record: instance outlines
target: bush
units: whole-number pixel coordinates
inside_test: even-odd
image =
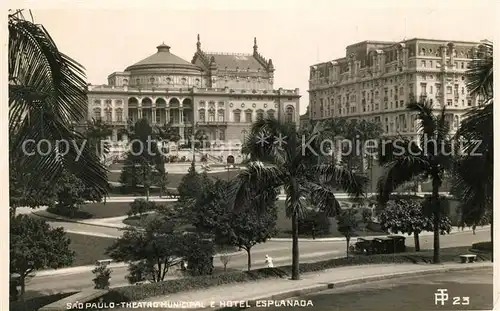
[[[488,252],[492,252],[493,250],[493,245],[491,241],[487,241],[489,242],[481,242],[472,244],[472,249],[475,250]]]
[[[169,280],[161,282],[141,285],[121,287],[112,289],[103,297],[105,302],[118,301],[138,301],[146,298],[192,290],[198,290],[226,284],[239,283],[271,278],[283,278],[291,275],[291,265],[272,268],[265,268],[248,271],[238,271],[219,274],[192,277],[181,279]],[[369,264],[394,263],[432,263],[433,251],[395,254],[359,255],[316,262],[300,264],[299,268],[301,273],[313,272],[345,266]],[[467,251],[469,247],[452,248],[442,249],[441,258],[442,262],[449,262],[458,261],[459,255]],[[489,261],[490,257],[486,254],[478,254],[477,260]]]
[[[104,265],[100,266],[96,266],[92,271],[92,272],[95,276],[93,280],[95,289],[108,289],[110,285],[109,281],[111,277],[112,270],[108,268]]]
[[[130,204],[130,211],[127,213],[129,217],[132,217],[138,215],[141,217],[144,214],[154,209],[155,207],[155,202],[151,201],[146,201],[145,199],[139,198],[141,199],[136,199],[131,203]]]
[[[330,223],[328,217],[323,212],[319,211],[309,210],[306,215],[303,219],[299,219],[298,226],[298,230],[300,235],[306,235],[314,237],[318,236],[328,235],[330,232]]]

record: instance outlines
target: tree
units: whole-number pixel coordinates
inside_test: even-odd
[[[38,270],[51,268],[55,269],[71,265],[75,254],[69,249],[70,240],[66,235],[63,228],[52,228],[45,221],[26,215],[19,215],[10,219],[10,274],[19,274],[20,293],[21,299],[25,292],[25,283],[28,276]]]
[[[145,278],[153,282],[163,281],[169,269],[179,263],[182,252],[182,244],[184,240],[183,234],[179,232],[175,232],[172,223],[163,218],[159,218],[147,223],[143,229],[130,226],[125,229],[123,235],[107,250],[107,254],[113,259],[117,261],[127,262],[134,265],[137,262],[141,262],[141,266],[148,269],[143,272]],[[134,270],[131,265],[130,269]]]
[[[322,235],[330,233],[330,223],[328,218],[323,211],[309,210],[303,218],[299,220],[298,226],[299,234],[311,235],[314,240],[317,235]]]
[[[397,138],[392,141],[385,141],[380,147],[379,161],[386,168],[378,183],[379,199],[380,205],[385,205],[391,193],[400,186],[418,176],[432,179],[432,206],[434,225],[434,246],[433,263],[440,263],[440,234],[439,225],[441,221],[442,209],[440,205],[439,192],[445,172],[451,168],[453,162],[452,153],[452,145],[448,136],[449,132],[449,125],[446,120],[446,109],[442,109],[440,114],[436,115],[430,103],[410,103],[407,107],[410,113],[415,114],[417,119],[420,123],[419,134],[419,144],[402,138]]]
[[[213,241],[205,235],[201,233],[187,233],[184,235],[183,248],[181,252],[183,260],[187,261],[187,272],[192,276],[208,275],[213,273],[214,268],[213,264],[213,260],[215,252]]]
[[[168,179],[168,174],[165,170],[160,169],[154,174],[153,179],[153,185],[159,188],[160,193],[159,194],[160,198],[164,195],[168,193],[168,191],[167,186],[169,182]],[[164,164],[163,167],[164,168]]]
[[[219,258],[221,262],[223,265],[224,272],[228,271],[227,270],[227,266],[230,261],[232,257],[231,255],[226,252],[225,252],[221,254],[220,254]]]
[[[491,226],[490,237],[492,244],[494,239],[493,230],[493,109],[493,44],[483,43],[479,49],[479,53],[474,58],[467,73],[467,86],[470,96],[477,99],[479,106],[471,108],[466,114],[456,135],[463,145],[463,154],[458,157],[454,167],[451,192],[461,201],[461,224],[475,227],[480,223],[484,223],[487,217]]]
[[[368,146],[365,145],[367,141],[372,140],[379,139],[383,132],[380,122],[361,120],[362,121],[354,120],[348,120],[342,128],[341,136],[344,140],[349,142],[349,145],[344,145],[342,152],[343,157],[342,160],[343,164],[350,170],[355,170],[364,173],[365,171],[365,161],[368,160],[371,162],[371,157],[377,150],[366,150]],[[338,130],[334,129],[335,134]],[[349,150],[350,147],[353,150]]]
[[[142,215],[154,209],[155,207],[155,202],[150,202],[140,198],[139,199],[135,199],[131,204],[130,202],[130,211],[128,212],[128,216],[131,217],[138,215],[140,216],[138,217],[142,217]]]
[[[37,189],[41,180],[54,185],[63,170],[67,170],[79,178],[90,189],[102,196],[106,196],[110,189],[107,179],[107,171],[94,151],[85,142],[85,136],[74,129],[74,124],[82,122],[86,118],[88,105],[87,84],[83,67],[65,54],[61,53],[45,28],[25,19],[22,10],[9,11],[8,19],[9,39],[8,57],[9,61],[9,120],[10,158],[23,158],[23,170],[31,173],[25,176],[26,187]],[[30,156],[22,149],[31,138],[35,143],[27,147],[31,152],[37,142],[45,140],[52,144],[47,155],[42,155],[36,152]],[[58,141],[68,143],[64,148],[57,144]],[[62,152],[60,148],[67,149]]]
[[[265,196],[255,196],[255,201],[251,201],[248,207],[237,212],[233,211],[229,220],[230,228],[228,235],[229,244],[239,247],[247,252],[247,270],[251,271],[251,248],[257,244],[264,243],[269,239],[276,235],[277,207],[276,208],[277,193],[273,188],[271,193]]]
[[[92,120],[87,121],[87,127],[86,125],[85,135],[87,139],[87,143],[93,148],[100,159],[104,159],[107,154],[109,154],[110,149],[110,145],[108,141],[106,141],[108,137],[112,135],[112,129],[110,125],[105,123],[101,120],[90,119]]]
[[[430,213],[425,212],[424,204],[427,208],[431,207],[430,198],[425,201],[421,202],[413,200],[395,200],[388,201],[386,209],[379,215],[379,220],[383,230],[388,230],[394,234],[401,233],[411,235],[412,233],[414,237],[415,251],[420,251],[419,234],[424,231],[434,231],[434,224],[432,212]],[[440,219],[440,225],[439,229],[442,234],[451,232],[451,221],[447,216],[443,215]]]
[[[17,207],[25,207],[38,208],[44,206],[52,206],[56,200],[56,195],[53,184],[49,181],[45,180],[40,181],[36,187],[30,185],[28,180],[31,180],[31,173],[23,170],[23,164],[22,159],[9,158],[9,196],[10,216],[15,216]]]
[[[179,195],[179,203],[190,199],[199,197],[203,192],[202,175],[196,171],[195,164],[196,163],[192,162],[187,174],[183,176],[177,188]]]
[[[154,183],[157,175],[165,174],[165,158],[158,148],[157,140],[158,138],[153,128],[149,124],[148,119],[141,119],[131,126],[128,132],[129,137],[131,142],[130,149],[127,153],[123,169],[120,177],[120,181],[125,190],[136,190],[141,184],[148,201],[149,200],[150,190]]]
[[[110,269],[105,265],[100,265],[95,267],[92,271],[95,277],[93,278],[94,286],[95,289],[109,289],[112,270]]]
[[[306,204],[305,199],[310,198],[313,193],[322,208],[331,210],[333,214],[340,205],[335,197],[334,187],[342,188],[351,195],[358,197],[362,195],[367,181],[365,177],[356,174],[332,163],[323,163],[322,161],[325,157],[320,148],[322,141],[322,127],[321,123],[303,130],[299,130],[294,123],[283,123],[275,119],[260,119],[252,125],[250,134],[243,147],[242,152],[248,156],[250,160],[245,170],[241,170],[234,182],[230,197],[234,206],[237,210],[245,207],[255,196],[252,186],[262,184],[272,189],[284,188],[286,196],[286,212],[292,223],[292,280],[299,280],[298,220],[303,217],[306,210]]]
[[[350,207],[349,209],[343,210],[339,213],[337,223],[338,221],[338,228],[337,226],[338,231],[342,233],[342,234],[346,239],[346,256],[349,257],[349,248],[350,240],[355,234],[358,227],[358,221],[356,218],[356,211]]]
[[[197,232],[208,234],[213,238],[215,243],[219,245],[231,245],[243,249],[247,252],[248,271],[251,269],[251,248],[257,244],[263,243],[276,234],[276,225],[277,215],[276,202],[278,193],[273,187],[269,188],[264,185],[254,186],[254,199],[246,202],[247,206],[237,211],[230,209],[229,194],[231,182],[224,180],[218,180],[214,181],[207,179],[203,184],[203,193],[182,211],[182,215],[186,218],[186,222],[194,226]],[[265,195],[258,195],[260,193]]]
[[[81,179],[68,171],[63,171],[54,189],[55,189],[57,200],[55,207],[58,213],[72,217],[73,217],[80,207],[87,201],[101,201],[102,197],[92,189],[88,189]]]

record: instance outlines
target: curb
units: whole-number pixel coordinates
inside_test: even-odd
[[[66,222],[92,226],[99,227],[109,228],[118,229],[122,229],[126,227],[118,227],[113,225],[88,223],[75,220],[67,218],[62,218],[58,216],[41,215],[39,212],[33,211],[32,214],[42,218]]]
[[[340,288],[353,285],[384,280],[388,280],[401,277],[406,277],[416,275],[426,275],[430,274],[472,270],[491,269],[494,265],[481,265],[483,266],[458,267],[429,269],[417,271],[405,272],[401,272],[383,275],[377,275],[352,279],[347,279],[320,285],[309,286],[304,288],[291,290],[268,296],[262,296],[250,298],[238,302],[244,302],[252,307],[256,307],[256,301],[261,300],[285,300],[290,298],[294,298],[331,289]],[[216,311],[223,310],[225,309],[220,307],[214,308],[208,307],[206,308],[196,309],[192,311]],[[246,306],[238,309],[241,310],[247,309]]]
[[[42,276],[40,277],[47,276],[51,276],[68,274],[68,275],[80,273],[85,272],[90,272],[96,265],[83,265],[85,266],[80,266],[64,268],[57,269],[51,270],[40,270],[34,273],[34,277]],[[116,262],[111,259],[111,263],[107,265],[109,269],[126,267],[130,264],[123,262]],[[243,253],[243,251],[238,251],[234,252],[221,254],[215,254],[214,259],[224,255],[232,256],[237,255]],[[106,258],[102,260],[107,260]]]

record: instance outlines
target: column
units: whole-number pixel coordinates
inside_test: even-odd
[[[183,109],[179,109],[179,122],[180,124],[184,124],[183,113]]]
[[[169,114],[170,108],[166,108],[165,111],[165,116],[166,120],[165,118],[166,122],[164,123],[169,123],[170,121]]]
[[[151,120],[152,122],[150,123],[155,124],[156,122],[156,112],[157,114],[156,108],[152,108],[152,120]]]
[[[142,119],[142,108],[138,108],[138,118],[139,120]]]
[[[112,140],[113,142],[117,142],[118,140],[118,136],[117,129],[113,129],[112,132]]]

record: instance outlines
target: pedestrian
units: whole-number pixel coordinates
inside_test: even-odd
[[[271,258],[270,256],[266,254],[265,259],[266,257],[265,263],[266,263],[268,268],[272,268],[274,267],[273,262],[272,256]]]

